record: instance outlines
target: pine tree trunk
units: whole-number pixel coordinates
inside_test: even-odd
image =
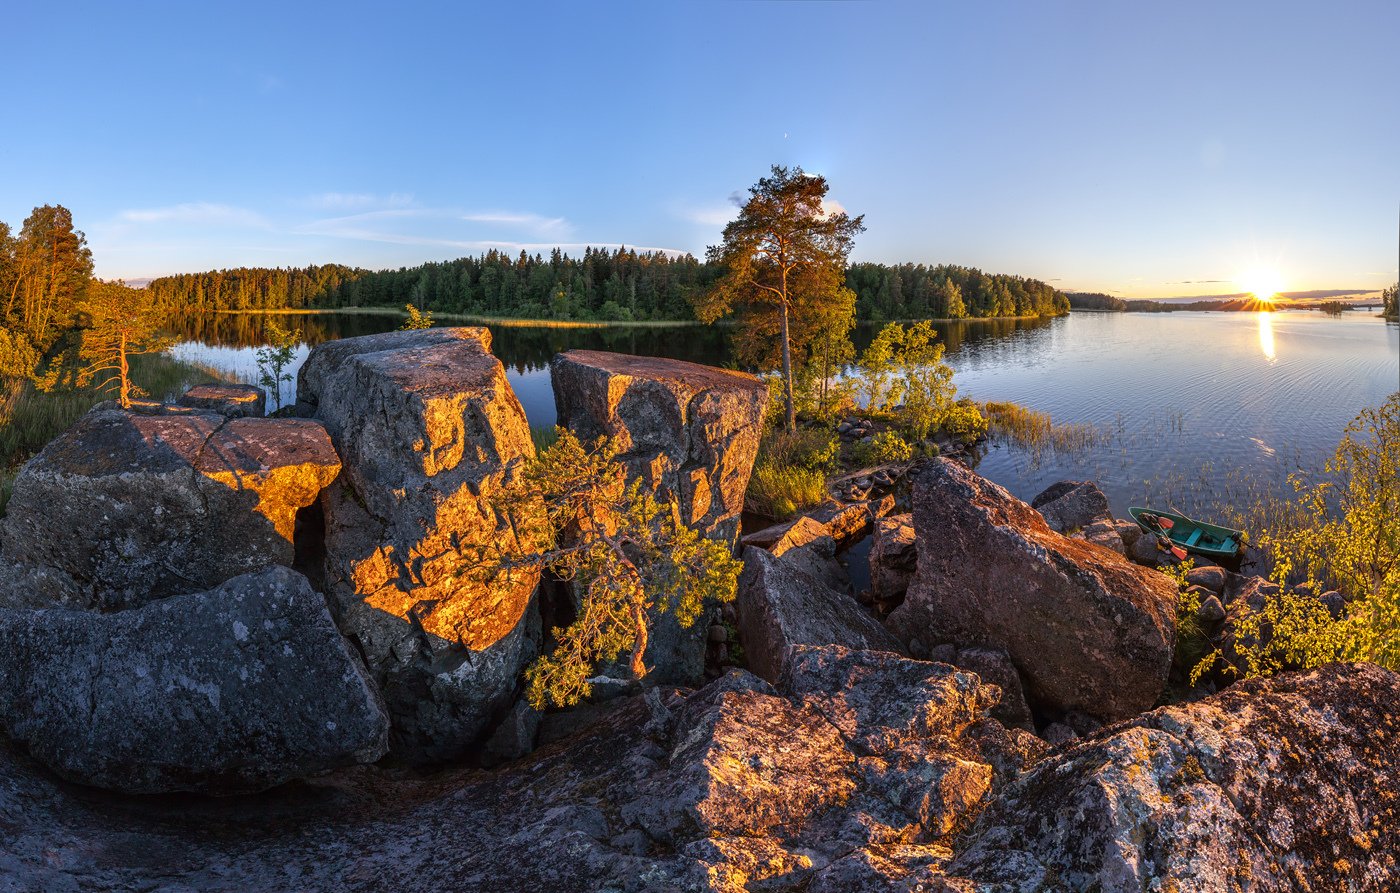
[[[118,348],[119,354],[120,394],[120,404],[125,410],[131,407],[129,370],[126,347],[127,335],[121,334]]]
[[[787,283],[787,271],[785,267],[782,272],[782,294],[780,300],[780,315],[782,358],[782,367],[785,391],[786,407],[786,427],[789,434],[795,433],[796,428],[789,327],[789,313]]]
[[[641,680],[646,676],[647,672],[644,662],[644,657],[648,642],[648,635],[647,618],[644,603],[637,601],[632,605],[633,620],[636,627],[636,634],[630,660],[631,672],[634,679]]]

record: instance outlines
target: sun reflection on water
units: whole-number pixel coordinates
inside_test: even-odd
[[[1275,342],[1272,324],[1272,312],[1262,311],[1257,314],[1260,348],[1266,358],[1271,361],[1276,360]]]

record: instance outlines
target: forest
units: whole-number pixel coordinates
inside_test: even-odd
[[[481,255],[393,270],[373,271],[336,265],[278,269],[244,268],[154,278],[147,286],[156,302],[170,311],[209,310],[334,309],[348,307],[400,307],[408,303],[433,312],[508,318],[607,321],[692,320],[692,300],[712,286],[723,270],[688,255],[672,257],[662,253],[586,248],[581,258],[554,249],[549,255],[521,253],[516,257],[494,250]],[[1016,276],[992,274],[961,266],[891,265],[864,263],[850,266],[845,282],[857,295],[857,319],[873,321],[927,318],[972,318],[1058,315],[1070,309],[1066,297],[1045,283]]]

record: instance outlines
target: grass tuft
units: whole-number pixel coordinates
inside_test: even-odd
[[[806,509],[821,505],[828,497],[825,472],[815,469],[764,463],[755,468],[746,495],[746,504],[749,511],[777,520],[785,520]]]

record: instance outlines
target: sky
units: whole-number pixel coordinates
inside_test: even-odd
[[[14,4],[5,12],[7,85],[0,103],[0,218],[17,229],[34,205],[65,204],[87,235],[100,277],[130,279],[235,266],[296,266],[331,262],[380,269],[483,252],[623,245],[704,255],[753,183],[777,163],[826,176],[833,200],[866,222],[852,261],[953,263],[1041,278],[1061,288],[1143,297],[1228,293],[1261,274],[1286,289],[1379,288],[1396,279],[1400,156],[1400,2],[1171,2],[727,2],[421,4],[129,3]]]

